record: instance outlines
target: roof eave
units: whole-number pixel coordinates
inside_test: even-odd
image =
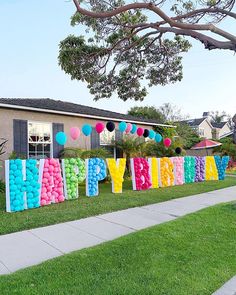
[[[15,105],[6,104],[0,103],[0,107],[5,108],[15,109],[31,111],[38,112],[50,113],[55,114],[71,116],[89,118],[94,119],[111,120],[116,122],[120,122],[122,119],[106,117],[101,116],[91,115],[76,113],[60,111],[53,110],[47,109],[38,108],[30,107]],[[126,122],[131,123],[135,123],[145,125],[149,125],[173,128],[176,128],[176,126],[174,125],[163,124],[151,122],[146,122],[135,120],[128,120],[127,118]]]

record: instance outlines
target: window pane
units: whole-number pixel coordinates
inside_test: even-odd
[[[50,144],[44,144],[44,151],[46,152],[50,152]]]
[[[28,136],[29,148],[28,146],[29,153],[29,157],[44,158],[50,157],[51,148],[52,136],[51,131],[52,133],[52,127],[50,123],[36,122],[29,122],[28,125]]]
[[[43,144],[37,144],[37,154],[44,152],[43,151]]]
[[[32,143],[30,143],[29,146],[29,152],[35,152],[36,150],[36,145]]]
[[[105,130],[101,133],[100,134],[100,145],[111,145],[113,142],[115,138],[115,130],[112,132],[107,131],[109,130]]]

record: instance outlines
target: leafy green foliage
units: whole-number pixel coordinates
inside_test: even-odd
[[[141,157],[144,155],[145,143],[144,138],[135,137],[131,136],[127,135],[129,136],[126,136],[121,140],[114,143],[115,147],[123,152],[123,153],[126,158],[126,162],[127,172],[129,176],[130,174],[130,158],[133,157]]]
[[[166,121],[163,114],[154,106],[148,106],[140,107],[136,106],[129,109],[128,114],[139,118],[153,119],[155,120],[159,123],[165,123]]]
[[[125,101],[129,99],[140,101],[147,95],[147,90],[142,81],[147,81],[149,86],[158,85],[165,85],[170,83],[174,83],[181,80],[183,76],[181,62],[182,58],[181,54],[190,48],[189,42],[182,37],[176,36],[172,39],[167,38],[160,41],[160,33],[156,30],[142,33],[142,29],[134,29],[135,26],[146,22],[147,16],[140,9],[124,12],[116,16],[104,19],[97,19],[88,17],[78,13],[73,16],[71,22],[72,26],[84,25],[89,37],[71,35],[66,38],[60,43],[59,57],[59,64],[64,72],[70,75],[72,79],[86,81],[89,89],[95,100],[102,98],[110,98],[115,92],[119,98]],[[120,1],[110,0],[109,3],[105,1],[94,1],[89,3],[92,11],[108,11],[125,4],[125,1]]]
[[[201,139],[196,131],[191,128],[188,124],[184,123],[176,123],[177,129],[176,127],[176,132],[180,137],[182,141],[183,148],[185,149],[189,149],[200,141]]]
[[[5,138],[0,138],[0,156],[4,154],[5,152],[6,145],[8,140],[4,139]]]
[[[60,153],[60,158],[82,158],[80,159],[94,158],[96,157],[105,159],[106,158],[111,156],[111,154],[107,150],[103,148],[99,148],[90,150],[84,150],[79,148],[75,148],[67,147],[69,148],[64,148]]]
[[[221,146],[214,148],[214,153],[219,154],[222,156],[230,156],[230,158],[234,161],[236,161],[236,144],[233,143],[233,139],[231,138],[225,138],[219,141],[223,144]]]
[[[5,193],[5,184],[1,179],[0,182],[0,193]]]
[[[8,158],[10,159],[14,159],[12,160],[17,159],[26,159],[27,158],[26,155],[17,153],[18,152],[13,151],[12,152],[9,156]]]

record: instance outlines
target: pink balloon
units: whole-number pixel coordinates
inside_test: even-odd
[[[128,123],[127,126],[126,130],[125,131],[127,135],[131,130],[132,128],[133,127],[131,123]]]
[[[170,138],[165,138],[163,142],[165,146],[166,147],[170,147],[172,142]]]
[[[70,130],[70,135],[73,140],[79,139],[78,138],[80,135],[80,129],[77,127],[72,127]]]
[[[138,128],[137,129],[137,134],[138,136],[142,136],[144,132],[144,129],[140,127]]]
[[[100,122],[96,124],[95,128],[98,134],[99,133],[100,133],[104,130],[105,126],[103,123]]]

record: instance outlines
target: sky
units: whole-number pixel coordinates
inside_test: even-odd
[[[70,27],[70,19],[75,10],[72,0],[42,0],[38,1],[26,0],[0,0],[0,34],[1,38],[0,53],[0,97],[45,98],[53,98],[124,113],[132,106],[140,106],[153,105],[157,107],[165,103],[171,103],[181,108],[183,114],[187,114],[193,118],[201,117],[203,111],[225,111],[233,116],[236,112],[236,56],[233,52],[222,50],[208,51],[198,42],[192,41],[192,49],[183,56],[183,71],[184,77],[181,82],[165,86],[156,86],[149,89],[149,94],[143,102],[128,101],[124,102],[115,97],[94,102],[85,82],[71,81],[70,76],[65,74],[58,65],[58,43],[70,34],[80,35],[83,31],[78,27]],[[235,33],[235,22],[234,31],[229,21],[223,24],[223,27]]]

